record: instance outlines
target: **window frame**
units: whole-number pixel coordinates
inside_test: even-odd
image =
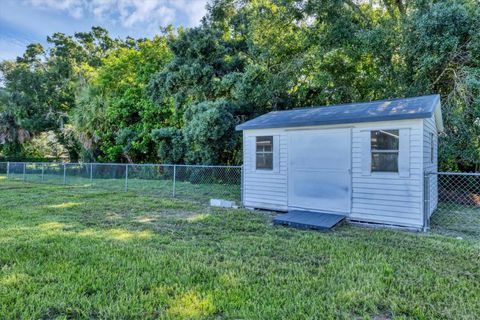
[[[275,145],[274,140],[275,140],[273,135],[257,135],[259,136],[255,136],[255,171],[270,172],[274,171],[274,156],[275,158],[274,151]],[[263,155],[267,155],[270,154],[271,156],[271,167],[269,168],[259,168],[258,165],[257,159],[259,154]],[[259,151],[258,148],[258,143],[259,138],[269,138],[271,141],[271,150],[269,151],[264,151],[266,150]]]
[[[373,174],[400,174],[400,162],[399,164],[400,156],[400,129],[376,129],[374,130],[370,130],[370,172]],[[398,140],[397,149],[379,149],[373,148],[372,137],[375,132],[381,132],[385,133],[389,135],[396,135],[390,132],[395,130]],[[374,168],[374,154],[391,154],[396,155],[396,170],[379,170]]]
[[[434,164],[434,160],[435,156],[434,153],[434,143],[435,145],[434,133],[430,133],[430,160],[431,164]]]

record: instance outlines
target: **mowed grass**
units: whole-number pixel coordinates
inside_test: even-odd
[[[52,186],[10,181],[0,178],[0,318],[44,319],[97,318],[142,319],[180,319],[191,318],[228,319],[405,319],[475,319],[480,313],[480,244],[474,240],[463,240],[431,234],[342,226],[330,233],[296,230],[272,225],[270,213],[215,209],[186,201],[127,193],[103,192],[83,187]]]
[[[480,206],[476,205],[462,205],[460,204],[444,202],[439,204],[437,209],[431,219],[431,230],[434,232],[446,235],[455,236],[466,238],[480,239]]]
[[[35,173],[33,174],[10,174],[9,180],[23,181],[27,182],[36,183],[85,187],[111,191],[122,192],[126,189],[133,192],[137,192],[144,195],[153,195],[165,197],[173,197],[173,191],[174,187],[173,180],[168,178],[149,179],[133,178],[131,176],[126,184],[125,178],[121,177],[116,179],[98,178],[91,179],[87,177],[75,176],[67,176],[65,180],[62,174],[44,174],[43,179],[41,174]],[[181,181],[177,180],[175,184],[175,197],[203,203],[208,203],[211,198],[219,198],[234,201],[240,204],[241,196],[241,188],[240,183],[234,184],[209,182],[194,183],[187,181]]]

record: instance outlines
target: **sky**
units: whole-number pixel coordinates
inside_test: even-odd
[[[61,32],[72,35],[76,32],[90,30],[91,26],[101,26],[107,29],[113,37],[124,38],[128,35],[137,38],[150,37],[159,31],[159,27],[169,25],[190,27],[198,25],[206,12],[205,8],[208,0],[0,0],[0,60],[13,59],[23,54],[27,44],[37,42],[46,46],[46,37],[56,32]]]

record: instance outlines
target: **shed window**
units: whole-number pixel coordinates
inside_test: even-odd
[[[273,136],[257,136],[256,139],[256,169],[265,170],[273,170]]]
[[[430,135],[430,158],[432,165],[434,162],[434,135],[432,132]]]
[[[371,172],[398,172],[399,142],[399,130],[377,130],[375,131],[371,131]]]

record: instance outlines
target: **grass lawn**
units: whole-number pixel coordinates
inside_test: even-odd
[[[295,319],[356,318],[475,319],[480,313],[480,242],[474,239],[462,240],[440,235],[342,226],[330,234],[271,226],[271,214],[234,210],[215,209],[191,202],[132,193],[101,191],[79,186],[57,186],[9,181],[0,177],[0,318],[44,319],[59,318],[134,318]]]
[[[473,238],[480,239],[480,207],[475,205],[464,205],[453,203],[444,202],[439,204],[437,209],[431,219],[431,228],[433,232],[439,233],[452,236],[459,236],[465,238]]]
[[[241,203],[241,188],[240,184],[201,183],[192,183],[188,181],[176,181],[175,186],[175,197],[196,201],[197,202],[208,203],[211,198],[218,198],[235,201]],[[125,191],[125,177],[114,179],[102,179],[96,178],[90,181],[90,178],[78,176],[67,176],[64,183],[63,174],[45,174],[42,180],[42,175],[38,173],[34,174],[10,174],[10,180],[23,181],[24,177],[26,182],[61,185],[65,184],[69,186],[87,187],[110,191],[121,192]],[[165,178],[150,179],[142,178],[131,178],[128,179],[128,190],[137,192],[141,194],[168,197],[172,197],[173,193],[173,180]]]

